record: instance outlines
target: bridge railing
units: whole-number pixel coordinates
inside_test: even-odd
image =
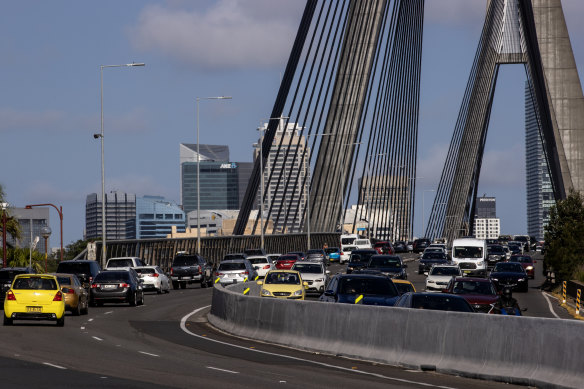
[[[161,266],[164,270],[170,268],[174,255],[180,251],[186,251],[195,254],[197,245],[197,237],[192,238],[158,239],[123,240],[108,241],[106,246],[107,258],[127,256],[136,256],[145,260],[148,264]],[[260,248],[261,240],[260,235],[246,235],[242,236],[218,236],[201,238],[201,255],[217,265],[227,253],[233,253],[242,252],[246,249]],[[266,253],[282,254],[292,251],[307,251],[307,234],[282,234],[280,235],[266,235],[264,239]],[[340,242],[340,233],[310,233],[311,248],[322,248],[325,243],[330,247],[338,246]],[[97,253],[101,253],[101,243],[97,242]]]

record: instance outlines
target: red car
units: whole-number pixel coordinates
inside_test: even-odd
[[[527,274],[529,278],[534,279],[535,275],[535,266],[536,260],[534,260],[531,256],[527,255],[512,255],[507,262],[517,262],[521,264]]]
[[[386,241],[382,241],[374,243],[373,248],[380,254],[394,255],[394,250],[392,245],[390,242]]]
[[[494,285],[491,280],[485,278],[465,277],[455,277],[450,282],[444,292],[459,295],[465,299],[474,309],[477,312],[488,313],[491,308],[491,305],[497,302],[499,296]]]
[[[295,262],[301,259],[300,258],[297,254],[284,254],[286,255],[281,255],[277,260],[275,265],[276,269],[281,270],[287,270],[291,269]]]

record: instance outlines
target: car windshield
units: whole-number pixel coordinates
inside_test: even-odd
[[[412,308],[436,310],[466,312],[472,312],[472,309],[464,299],[441,295],[429,295],[425,294],[423,295],[416,295],[412,296]]]
[[[247,269],[246,268],[245,263],[241,262],[229,262],[227,263],[220,263],[218,271],[222,271],[243,270]]]
[[[422,256],[421,260],[422,259],[426,260],[430,259],[432,260],[439,259],[446,259],[446,255],[442,252],[425,252]]]
[[[294,261],[298,260],[298,256],[296,255],[283,255],[277,258],[278,261],[290,261],[290,260]]]
[[[351,257],[350,258],[350,262],[363,262],[368,263],[371,257],[378,253],[375,251],[371,252],[360,252],[352,253]]]
[[[371,263],[370,261],[369,267],[382,267],[397,268],[401,268],[401,262],[399,258],[391,257],[375,257],[375,256],[371,258]]]
[[[313,249],[307,251],[307,254],[323,254],[323,250]]]
[[[140,274],[153,274],[155,273],[155,269],[151,268],[135,268],[136,272]]]
[[[512,256],[509,260],[509,262],[526,263],[530,263],[532,262],[532,258],[528,256]]]
[[[482,258],[483,249],[482,247],[468,246],[459,246],[454,248],[454,257],[459,258]]]
[[[173,262],[173,266],[193,266],[197,264],[197,257],[193,256],[177,256],[179,257],[175,257]]]
[[[513,263],[510,262],[506,263],[497,263],[493,271],[496,272],[523,272],[523,270],[522,266],[518,263]]]
[[[339,248],[329,248],[325,249],[325,251],[327,254],[338,252],[339,252]]]
[[[353,244],[356,239],[355,237],[351,237],[349,238],[342,238],[341,240],[341,244],[344,245],[348,245]]]
[[[248,260],[253,264],[268,263],[268,259],[264,257],[255,257],[249,258],[248,256]]]
[[[265,284],[291,284],[296,285],[300,284],[300,279],[296,273],[280,272],[272,272],[265,277]]]
[[[110,259],[108,262],[107,266],[108,268],[117,267],[132,267],[133,263],[131,259]]]
[[[410,283],[395,282],[394,284],[396,287],[399,293],[402,294],[410,292],[414,292],[413,285]]]
[[[398,295],[397,289],[393,285],[393,284],[389,279],[380,277],[347,277],[340,280],[339,287],[340,294],[347,294],[351,295],[356,294],[389,296],[393,297]]]
[[[293,268],[293,270],[299,271],[301,273],[319,274],[323,273],[322,265],[316,264],[310,264],[296,263]]]
[[[458,275],[459,273],[459,269],[455,267],[433,267],[430,273],[430,275],[440,275],[449,276]]]
[[[96,276],[94,280],[95,283],[104,282],[128,282],[130,278],[129,272],[111,271],[103,271]]]
[[[493,286],[490,282],[480,281],[456,281],[453,288],[453,292],[456,294],[469,294],[492,295],[496,295],[496,291],[494,290]]]
[[[32,277],[26,277],[24,278],[19,278],[15,280],[12,289],[19,290],[52,290],[57,289],[57,284],[54,279],[50,278]]]

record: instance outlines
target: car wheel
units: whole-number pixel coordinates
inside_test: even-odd
[[[163,288],[162,289],[162,285],[161,283],[160,288],[157,289],[157,294],[162,294]]]
[[[59,327],[63,327],[65,323],[65,314],[63,314],[63,316],[59,319],[57,319],[56,325]]]
[[[2,316],[4,316],[3,325],[8,326],[13,324],[13,319],[9,318],[4,315]]]
[[[97,305],[97,304],[94,300],[90,300],[89,302],[89,306],[94,307],[98,306]]]
[[[144,305],[144,294],[142,291],[141,296],[138,306],[139,305]]]
[[[178,281],[174,281],[172,282],[173,288],[174,290],[179,289],[179,283]]]
[[[129,305],[132,306],[136,306],[137,304],[137,296],[135,291],[129,299]]]
[[[203,277],[200,283],[200,288],[206,288],[208,285],[208,281],[207,283],[206,277],[203,276]]]
[[[207,282],[207,286],[209,287],[213,287],[213,278],[211,277],[210,276]]]
[[[79,316],[80,314],[80,309],[81,301],[79,300],[77,305],[75,309],[72,310],[72,314],[75,316]]]
[[[87,315],[88,313],[88,302],[86,299],[85,302],[84,306],[81,311],[82,316],[83,315]]]

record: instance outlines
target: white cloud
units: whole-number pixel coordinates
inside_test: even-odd
[[[136,25],[129,29],[131,42],[140,50],[159,52],[175,61],[205,69],[218,69],[249,68],[282,66],[288,58],[301,18],[303,3],[284,0],[219,0],[209,8],[188,9],[176,7],[181,3],[163,6],[157,4],[146,6],[140,15]]]

